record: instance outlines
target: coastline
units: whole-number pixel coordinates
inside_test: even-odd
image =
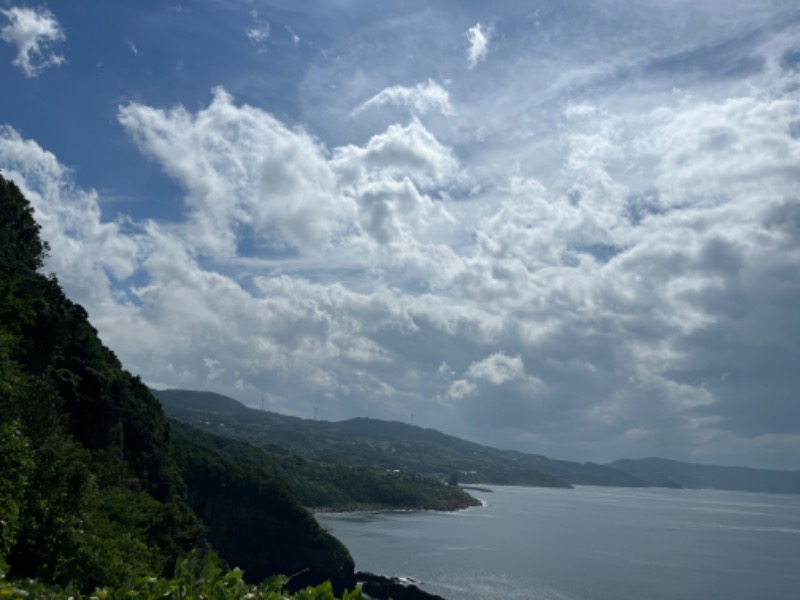
[[[488,493],[492,493],[494,491],[491,489],[483,486],[477,485],[462,485],[458,486],[463,490],[468,491],[476,491]]]
[[[418,587],[423,582],[412,577],[402,577],[391,575],[384,575],[360,570],[355,573],[358,585],[367,598],[379,600],[447,600],[443,597]],[[386,507],[370,505],[363,505],[333,508],[327,507],[306,507],[314,516],[337,515],[353,513],[369,515],[386,514],[437,513],[453,513],[473,508],[485,508],[489,506],[488,502],[469,494],[474,503],[462,504],[453,508],[443,509],[437,509],[413,507]],[[488,488],[477,486],[459,486],[463,489],[484,492],[493,492]]]
[[[373,514],[390,513],[434,512],[441,513],[455,512],[474,507],[484,507],[487,505],[485,501],[471,494],[466,494],[470,499],[470,501],[462,502],[449,506],[441,508],[421,506],[391,506],[376,504],[356,504],[334,507],[312,507],[306,506],[305,508],[315,515],[351,513]],[[470,490],[484,492],[491,492],[491,489],[474,486],[467,487],[462,485],[461,490]]]
[[[457,506],[446,508],[404,507],[393,507],[377,505],[356,505],[340,507],[305,507],[314,515],[336,514],[351,513],[374,514],[408,513],[427,512],[446,513],[459,511],[477,507],[484,507],[488,505],[484,500],[471,496],[475,501],[475,503],[461,504]]]
[[[441,596],[424,590],[415,585],[423,583],[411,577],[389,577],[365,571],[356,571],[356,579],[363,593],[369,598],[377,600],[447,600]]]

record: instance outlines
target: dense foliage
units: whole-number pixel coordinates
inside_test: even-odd
[[[49,248],[39,238],[39,229],[29,204],[14,184],[0,178],[0,473],[0,561],[9,565],[12,576],[33,577],[56,583],[74,582],[84,590],[101,583],[114,585],[141,573],[167,574],[178,554],[199,546],[204,528],[183,499],[184,485],[169,451],[168,427],[159,406],[142,382],[122,369],[115,355],[101,344],[83,309],[65,297],[56,279],[39,274]]]
[[[287,585],[292,578],[281,575],[274,576],[257,585],[248,585],[243,578],[244,572],[240,569],[224,570],[213,553],[202,556],[191,554],[177,564],[174,576],[170,578],[147,576],[133,578],[118,586],[97,588],[92,592],[84,594],[73,585],[62,586],[45,584],[34,580],[6,582],[0,579],[0,599],[29,597],[53,600],[119,600],[131,598],[142,600],[171,599],[258,600],[336,600],[331,584],[327,582],[315,587],[308,587],[293,593],[286,591]],[[341,600],[361,600],[363,597],[358,589],[342,594]]]
[[[358,466],[330,463],[271,449],[260,448],[219,435],[210,434],[178,422],[172,422],[176,440],[190,442],[192,448],[202,447],[242,467],[251,469],[268,477],[275,477],[284,482],[306,507],[322,510],[405,509],[452,510],[480,504],[477,500],[459,488],[447,486],[437,479],[416,474],[382,470]]]
[[[210,543],[231,563],[243,567],[255,582],[275,573],[299,573],[288,583],[289,589],[297,589],[318,582],[321,574],[332,581],[335,590],[340,593],[355,586],[353,561],[345,547],[337,540],[323,531],[314,518],[280,479],[244,464],[237,464],[203,445],[193,442],[199,437],[190,435],[183,428],[176,437],[175,451],[189,490],[189,503],[207,525]]]
[[[159,403],[140,379],[123,370],[116,356],[101,343],[83,308],[66,298],[55,277],[39,274],[48,252],[28,202],[14,184],[0,177],[0,568],[14,580],[30,579],[82,593],[100,586],[117,588],[138,578],[170,576],[178,556],[207,545],[206,536],[221,541],[220,555],[235,565],[254,564],[253,576],[272,574],[285,567],[306,573],[289,581],[290,586],[333,579],[338,589],[354,585],[352,560],[344,547],[324,532],[289,492],[263,474],[241,467],[237,469],[200,447],[193,451],[185,442],[179,449],[183,473],[175,460],[170,430]],[[222,521],[219,510],[232,515],[230,527]],[[191,500],[208,524],[202,522],[186,501]],[[233,549],[247,547],[250,554],[242,558]]]

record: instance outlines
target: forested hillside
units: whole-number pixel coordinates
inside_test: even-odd
[[[13,578],[34,578],[47,583],[74,584],[77,590],[90,590],[97,586],[115,586],[136,577],[170,575],[178,557],[196,549],[207,549],[209,539],[225,558],[259,578],[285,569],[307,572],[289,583],[294,586],[331,579],[338,590],[354,585],[352,560],[344,547],[322,530],[289,490],[273,477],[232,463],[184,439],[178,447],[179,467],[168,424],[159,403],[140,379],[124,370],[114,353],[101,343],[83,308],[66,298],[55,277],[40,274],[49,248],[41,239],[31,206],[14,184],[0,177],[0,569]]]
[[[0,470],[1,553],[13,576],[34,577],[55,582],[75,581],[87,588],[100,584],[115,584],[139,573],[166,573],[174,564],[176,556],[202,544],[204,526],[184,501],[185,486],[169,449],[169,430],[158,404],[141,381],[123,370],[115,355],[101,344],[83,309],[66,298],[55,277],[39,274],[49,248],[41,239],[29,204],[14,184],[0,178]]]
[[[479,505],[479,501],[458,487],[446,485],[438,479],[411,473],[326,462],[295,454],[257,447],[222,436],[204,432],[174,420],[172,424],[179,450],[184,446],[201,447],[222,459],[229,460],[240,468],[245,468],[282,480],[306,507],[323,510],[364,510],[387,509],[450,510]],[[179,464],[184,465],[184,452],[178,452]]]
[[[491,483],[505,485],[527,485],[551,487],[564,487],[574,484],[629,486],[644,486],[643,482],[632,475],[610,467],[596,464],[554,460],[543,456],[483,446],[432,430],[397,422],[360,418],[339,422],[316,421],[251,409],[228,397],[208,392],[181,390],[154,390],[155,395],[162,401],[167,415],[206,431],[244,441],[263,448],[293,453],[323,461],[445,477],[456,474],[462,483]]]

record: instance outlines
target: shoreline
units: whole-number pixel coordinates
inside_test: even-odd
[[[421,512],[447,513],[456,512],[473,508],[484,508],[488,506],[488,502],[469,493],[469,495],[475,503],[466,503],[447,508],[431,508],[408,506],[410,507],[392,507],[377,505],[356,505],[340,507],[304,507],[314,515],[333,515],[349,513],[372,514],[416,513]],[[468,486],[459,486],[466,491],[474,491],[492,494],[493,490],[487,487],[466,485]]]
[[[356,571],[356,578],[360,588],[367,597],[379,600],[446,600],[441,596],[420,588],[417,584],[425,585],[412,577],[387,576],[365,571]]]
[[[451,508],[438,508],[404,507],[389,507],[369,505],[346,507],[304,507],[314,515],[333,515],[349,513],[370,514],[416,513],[421,512],[447,513],[465,510],[471,508],[484,507],[488,504],[481,499],[472,497],[476,500],[477,504],[466,504]]]
[[[477,485],[461,485],[459,486],[462,490],[469,491],[477,491],[482,492],[491,493],[494,491],[489,488]]]

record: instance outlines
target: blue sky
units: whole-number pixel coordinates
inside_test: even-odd
[[[23,3],[1,0],[0,11],[0,169],[30,196],[54,253],[46,269],[54,272],[128,368],[153,386],[215,390],[272,410],[333,420],[361,416],[407,420],[489,444],[573,459],[599,461],[656,455],[685,460],[800,469],[800,315],[800,8],[788,1],[407,2],[331,1],[327,2],[197,1]]]

